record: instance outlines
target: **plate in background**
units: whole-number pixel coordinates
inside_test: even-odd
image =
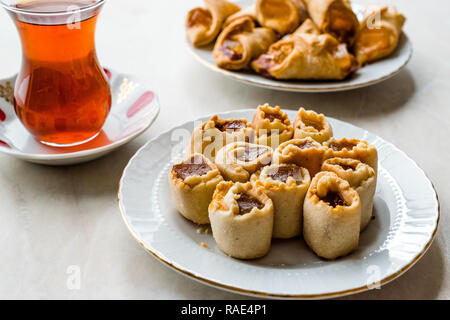
[[[186,44],[189,52],[196,60],[209,69],[232,79],[254,86],[278,90],[297,92],[327,92],[351,90],[372,85],[390,78],[400,72],[407,64],[411,58],[413,51],[412,44],[407,35],[403,32],[400,37],[398,45],[394,52],[389,56],[381,60],[365,66],[361,68],[354,74],[347,79],[341,80],[328,80],[318,81],[296,80],[277,80],[266,78],[251,71],[230,71],[217,67],[212,54],[213,44],[203,47],[198,48],[193,46],[186,37]],[[356,3],[353,8],[358,17],[361,18],[364,8]],[[255,2],[252,0],[242,0],[235,3],[244,8]]]

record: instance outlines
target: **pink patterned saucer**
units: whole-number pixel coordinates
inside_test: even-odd
[[[137,137],[150,127],[158,115],[160,110],[158,99],[151,87],[132,76],[105,69],[105,72],[109,78],[113,100],[111,110],[101,132],[97,137],[88,142],[77,146],[67,147],[52,147],[41,144],[25,129],[15,114],[12,101],[15,76],[11,78],[0,80],[0,151],[27,161],[49,165],[68,165],[85,162],[98,158],[106,154]]]

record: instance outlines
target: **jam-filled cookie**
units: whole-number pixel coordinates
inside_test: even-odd
[[[322,166],[322,170],[336,173],[341,178],[349,182],[350,186],[358,192],[361,204],[361,231],[365,229],[369,223],[372,216],[374,195],[376,190],[376,177],[374,169],[366,164],[363,163],[358,160],[346,158],[332,158],[325,161]]]
[[[208,207],[216,187],[223,179],[216,165],[201,154],[194,154],[186,160],[174,165],[169,173],[169,182],[172,199],[174,204],[180,213],[186,218],[197,224],[209,224]]]
[[[201,46],[209,44],[216,38],[220,31],[225,20],[231,15],[239,11],[240,7],[233,3],[225,0],[204,0],[205,8],[199,7],[193,9],[188,12],[185,24],[187,36],[191,43],[195,46]]]
[[[215,44],[212,55],[218,67],[230,70],[239,70],[247,67],[252,60],[267,50],[270,45],[277,40],[277,36],[273,30],[255,26],[255,22],[250,17],[243,17],[236,20],[226,27],[220,34]]]
[[[296,116],[294,123],[294,138],[299,139],[307,137],[310,137],[320,143],[322,143],[330,139],[333,135],[332,127],[331,126],[323,114],[319,114],[311,110],[305,110],[304,108],[300,108]]]
[[[274,152],[273,159],[273,163],[294,163],[301,167],[308,169],[310,176],[313,177],[320,171],[324,154],[327,148],[310,137],[307,137],[302,139],[293,139],[281,144]]]
[[[221,119],[216,115],[206,122],[195,128],[192,134],[189,151],[191,154],[196,153],[200,153],[202,154],[212,161],[214,161],[216,155],[219,150],[227,144],[240,141],[251,142],[254,140],[254,131],[250,123],[245,119]]]
[[[270,249],[273,226],[273,205],[271,200],[263,191],[256,188],[250,183],[234,183],[230,181],[220,183],[217,187],[211,203],[209,207],[209,215],[214,238],[219,248],[229,256],[241,259],[253,259],[261,257],[267,254]]]
[[[269,147],[245,142],[235,142],[227,145],[218,151],[215,162],[221,173],[226,180],[230,180],[236,182],[248,182],[252,174],[262,167],[270,164],[272,159],[273,150]]]
[[[344,158],[350,158],[359,160],[373,168],[377,175],[378,163],[378,155],[377,150],[374,146],[370,144],[365,141],[356,139],[349,139],[343,138],[339,140],[332,138],[322,144],[328,148],[325,153],[325,159],[337,157]]]
[[[272,107],[267,104],[258,106],[258,107],[252,121],[252,125],[255,131],[256,136],[256,140],[258,144],[270,146],[274,149],[278,147],[282,143],[292,139],[294,130],[288,117],[287,114],[280,110],[280,106]]]
[[[304,204],[304,213],[303,236],[309,247],[319,256],[328,259],[335,259],[348,254],[357,248],[359,240],[361,212],[361,205],[358,193],[352,188],[348,182],[340,178],[334,172],[320,172],[315,176],[307,193]]]
[[[251,181],[256,187],[261,189],[272,199],[274,207],[274,219],[273,238],[279,238],[286,239],[294,237],[300,234],[302,229],[303,212],[303,208],[305,196],[310,184],[311,180],[308,170],[300,167],[294,164],[272,164],[274,165],[264,167],[261,171],[258,171],[252,175]]]

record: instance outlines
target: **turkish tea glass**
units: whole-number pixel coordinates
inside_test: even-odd
[[[14,91],[14,109],[25,128],[40,142],[53,146],[73,146],[89,141],[99,134],[111,107],[111,92],[107,78],[97,58],[95,47],[95,32],[98,15],[105,0],[96,1],[30,0],[14,1],[0,0],[0,4],[6,9],[14,21],[21,39],[22,49],[22,64],[16,80]]]

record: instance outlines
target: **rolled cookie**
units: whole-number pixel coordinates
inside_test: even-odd
[[[287,114],[280,110],[280,106],[272,107],[267,104],[265,104],[257,107],[257,108],[252,121],[252,127],[254,128],[256,136],[256,142],[259,144],[266,145],[276,149],[280,144],[292,139],[294,130],[288,117]]]
[[[218,151],[215,162],[221,173],[226,180],[230,180],[236,182],[248,182],[252,174],[261,168],[270,164],[271,162],[273,150],[269,147],[245,142],[235,142],[227,145]]]
[[[260,171],[258,171],[252,175],[251,182],[258,188],[262,189],[272,200],[274,207],[274,217],[273,238],[279,238],[286,239],[294,237],[300,234],[302,230],[303,211],[303,207],[305,196],[311,181],[308,170],[300,167],[294,164],[273,164],[273,165],[265,167]]]
[[[363,163],[358,160],[346,158],[332,158],[325,161],[322,166],[322,170],[336,173],[341,178],[349,182],[350,186],[358,192],[361,203],[361,222],[360,227],[361,231],[365,229],[371,220],[373,208],[373,202],[376,189],[376,177],[374,169],[366,164]]]
[[[332,127],[331,126],[323,114],[319,114],[311,110],[305,110],[304,108],[300,108],[296,116],[294,123],[294,139],[301,139],[309,136],[310,137],[320,143],[322,143],[330,139],[333,135]]]
[[[348,182],[338,177],[335,173],[329,172],[320,172],[315,176],[307,193],[304,204],[304,214],[303,237],[310,248],[319,256],[328,259],[335,259],[348,254],[357,248],[359,240],[360,229],[361,207],[360,199],[358,194],[355,190],[351,188]]]
[[[349,139],[343,138],[339,140],[332,138],[322,144],[328,148],[325,153],[325,159],[337,157],[344,158],[350,158],[359,160],[373,168],[377,175],[378,163],[378,158],[377,149],[372,145],[363,140],[353,139]]]
[[[274,152],[272,163],[294,163],[301,167],[308,169],[310,176],[313,177],[320,171],[324,154],[327,149],[319,143],[310,137],[308,137],[301,139],[293,139],[281,144]]]
[[[174,165],[169,173],[169,183],[172,199],[178,211],[186,218],[197,224],[209,224],[208,207],[217,184],[224,180],[215,164],[200,154],[194,154],[186,160]]]
[[[245,184],[229,182],[223,182],[218,185],[214,194],[213,199],[209,207],[209,215],[214,238],[219,248],[228,255],[235,258],[244,259],[253,259],[261,257],[267,254],[270,249],[273,225],[273,204],[269,197],[261,190],[259,190],[250,183]]]
[[[194,129],[191,138],[189,152],[190,154],[197,153],[203,154],[212,161],[214,161],[217,152],[226,145],[230,143],[239,141],[250,142],[254,141],[254,131],[251,125],[246,119],[221,119],[216,115],[206,122],[205,122]]]

